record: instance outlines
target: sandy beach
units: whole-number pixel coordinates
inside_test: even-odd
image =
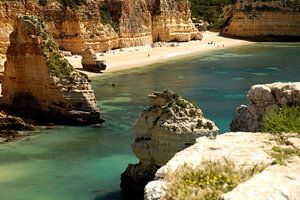
[[[105,60],[107,65],[107,69],[101,73],[94,73],[83,71],[85,73],[90,77],[93,77],[113,72],[125,70],[140,67],[144,67],[150,64],[153,64],[170,60],[178,59],[195,54],[204,53],[211,51],[215,51],[227,48],[244,45],[251,44],[252,42],[241,40],[222,37],[217,33],[213,32],[204,32],[202,41],[194,41],[179,43],[171,43],[172,45],[165,46],[152,48],[150,45],[146,46],[142,46],[119,49],[109,51],[109,52],[96,54],[101,60]],[[69,61],[76,69],[81,70],[81,56],[75,55],[71,57],[66,57]],[[207,44],[212,41],[213,41],[213,44]]]

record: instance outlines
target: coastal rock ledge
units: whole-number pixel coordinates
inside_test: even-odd
[[[269,84],[263,84],[253,85],[250,90],[247,97],[249,102],[248,106],[242,105],[237,109],[237,113],[233,119],[230,125],[231,131],[243,131],[256,132],[261,131],[261,124],[265,113],[268,108],[275,105],[281,107],[285,105],[300,105],[300,82],[286,83],[276,82]]]
[[[19,115],[28,117],[38,120],[51,120],[51,122],[64,123],[98,123],[102,121],[100,117],[100,111],[97,106],[93,89],[85,77],[74,70],[67,60],[63,58],[58,46],[53,40],[52,36],[48,33],[46,25],[35,17],[31,16],[23,16],[16,19],[14,30],[10,36],[10,45],[7,51],[7,60],[5,64],[5,68],[2,89],[3,98],[1,103],[4,108],[9,107]]]
[[[198,138],[195,144],[178,153],[165,165],[156,172],[154,180],[148,183],[145,188],[144,200],[184,199],[176,197],[166,198],[167,193],[170,183],[167,178],[171,174],[176,177],[181,177],[177,174],[181,172],[176,169],[191,167],[191,169],[202,169],[204,161],[215,161],[224,162],[224,158],[233,162],[237,168],[247,168],[251,169],[255,166],[265,166],[265,168],[261,173],[257,173],[251,178],[242,183],[238,184],[233,190],[222,195],[221,199],[226,200],[251,200],[256,199],[263,200],[272,199],[276,200],[293,199],[298,199],[300,195],[300,160],[299,156],[294,156],[288,159],[286,165],[273,164],[274,158],[271,156],[272,148],[278,145],[271,134],[263,133],[239,132],[231,132],[216,136],[216,139],[211,139],[204,137]],[[281,148],[291,147],[300,148],[300,140],[297,136],[289,138],[289,145],[281,145]]]
[[[156,92],[148,96],[151,106],[146,108],[140,115],[134,125],[134,141],[131,147],[136,156],[138,157],[140,162],[137,164],[129,164],[126,170],[121,176],[121,187],[126,195],[131,193],[137,196],[142,196],[145,185],[154,178],[155,173],[157,169],[167,163],[174,155],[176,153],[195,143],[196,138],[203,136],[211,138],[215,138],[219,130],[214,123],[214,122],[204,118],[202,111],[196,106],[169,90],[161,92]]]

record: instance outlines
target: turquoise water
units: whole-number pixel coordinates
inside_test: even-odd
[[[120,199],[119,181],[121,172],[126,168],[127,164],[138,162],[130,150],[132,138],[132,125],[139,114],[147,104],[146,95],[157,90],[171,89],[200,106],[208,118],[214,120],[223,132],[227,131],[230,122],[238,105],[246,103],[246,94],[251,85],[258,83],[267,83],[277,81],[299,81],[300,73],[300,43],[262,43],[219,51],[204,55],[199,55],[176,61],[150,66],[145,69],[132,70],[121,74],[107,75],[97,78],[93,83],[97,98],[104,117],[107,122],[104,128],[98,128],[90,126],[80,127],[61,127],[51,130],[42,130],[42,134],[38,134],[26,140],[0,145],[0,200],[107,200]],[[116,86],[112,87],[113,82]]]

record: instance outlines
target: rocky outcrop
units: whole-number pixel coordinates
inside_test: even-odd
[[[218,129],[213,122],[205,118],[204,117],[202,111],[196,106],[179,96],[168,90],[154,93],[148,96],[151,106],[146,108],[140,115],[134,126],[134,141],[132,145],[132,150],[139,159],[139,164],[133,165],[131,163],[121,177],[121,186],[124,191],[142,194],[145,184],[153,179],[155,173],[158,168],[168,162],[168,161],[174,154],[191,145],[195,142],[196,138],[205,136],[213,139],[218,134]]]
[[[277,82],[277,83],[257,85],[252,86],[249,92],[247,97],[249,102],[248,106],[243,105],[238,108],[236,116],[233,119],[230,125],[231,131],[247,131],[256,132],[261,130],[261,125],[263,118],[264,114],[269,107],[276,105],[281,107],[284,105],[300,105],[300,82],[289,83],[285,83]]]
[[[99,109],[97,106],[94,93],[88,81],[85,77],[74,71],[71,65],[62,56],[57,44],[53,40],[52,36],[47,31],[46,25],[33,16],[25,16],[17,18],[14,29],[10,36],[10,45],[7,51],[7,60],[5,64],[4,78],[2,86],[3,104],[11,107],[19,113],[33,117],[38,120],[41,119],[48,119],[62,123],[97,123],[101,122]]]
[[[54,1],[43,7],[29,1],[24,5],[18,1],[10,1],[0,2],[0,53],[4,53],[9,44],[8,36],[13,29],[13,22],[17,15],[27,14],[36,15],[48,23],[49,30],[52,34],[55,40],[59,45],[61,49],[69,51],[73,53],[80,53],[88,46],[99,52],[107,51],[112,49],[151,44],[154,41],[188,41],[192,39],[201,39],[201,35],[190,20],[190,14],[189,5],[187,0],[181,1],[177,0],[173,1],[169,0],[152,1],[116,0],[118,1],[100,0],[91,0],[75,9],[65,7]]]
[[[81,61],[83,69],[89,71],[98,73],[102,71],[100,70],[104,70],[106,69],[106,65],[103,60],[101,60],[97,59],[96,52],[92,49],[88,47],[83,51],[82,56],[82,61]]]
[[[268,1],[239,0],[237,1],[233,15],[228,25],[222,30],[222,35],[231,37],[235,37],[244,38],[252,40],[260,40],[267,41],[272,40],[279,41],[277,40],[288,41],[300,41],[300,6],[299,1],[294,1],[290,0],[284,1],[280,0]]]
[[[156,43],[156,41],[164,41],[168,42],[173,41],[184,41],[197,40],[202,39],[202,35],[200,35],[198,31],[191,21],[190,5],[188,0],[175,1],[167,0],[160,0],[158,1],[154,1],[150,4],[150,8],[153,15],[152,16],[153,25],[152,31],[153,39]]]
[[[248,181],[239,185],[232,191],[223,195],[223,200],[232,200],[243,199],[247,200],[258,199],[298,199],[300,194],[300,158],[296,158],[285,165],[274,165],[267,168],[262,173],[255,176]]]
[[[34,126],[25,122],[21,118],[12,116],[7,114],[3,112],[0,112],[0,143],[3,142],[7,142],[16,138],[20,137],[24,135],[24,133],[19,132],[21,131],[31,131],[35,129]]]
[[[103,16],[100,15],[100,9],[104,1],[88,1],[88,3],[77,8],[76,10],[61,6],[61,5],[55,2],[43,8],[43,12],[40,16],[45,20],[49,27],[49,31],[52,33],[54,38],[62,49],[69,51],[73,53],[81,53],[86,47],[90,47],[97,51],[105,51],[113,49],[118,48],[119,44],[119,37],[117,33],[109,23],[101,23]]]
[[[183,166],[190,166],[194,169],[198,169],[202,167],[203,161],[218,161],[223,162],[224,158],[233,162],[237,168],[250,168],[257,165],[267,166],[262,173],[254,175],[252,179],[240,184],[230,192],[223,195],[224,199],[229,200],[246,199],[244,200],[257,199],[288,199],[297,198],[300,192],[299,179],[300,157],[292,157],[287,165],[270,165],[274,159],[269,155],[273,145],[277,145],[271,134],[239,132],[220,134],[216,139],[211,139],[203,137],[197,139],[195,144],[178,153],[165,165],[158,170],[155,176],[155,180],[147,184],[145,188],[145,200],[155,200],[164,199],[169,183],[166,177],[171,174],[176,172],[177,169]],[[295,138],[289,145],[299,148],[299,139]]]

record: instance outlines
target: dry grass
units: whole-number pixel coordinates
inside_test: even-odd
[[[260,172],[266,167],[257,165],[250,168],[237,168],[233,162],[225,159],[223,162],[215,161],[204,161],[200,169],[194,169],[190,167],[185,165],[176,170],[174,173],[168,174],[166,178],[169,183],[166,196],[166,199],[171,200],[215,200],[220,199],[222,194],[230,191],[234,188],[240,183],[245,181],[251,178],[255,174]]]

